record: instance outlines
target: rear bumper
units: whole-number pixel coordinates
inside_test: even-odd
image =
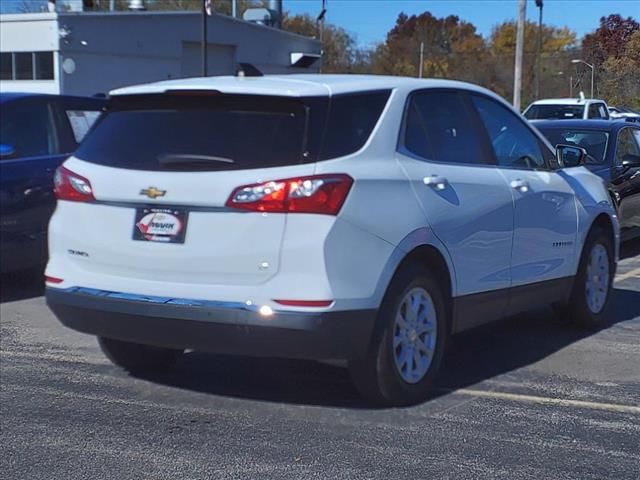
[[[133,295],[74,287],[69,289],[47,288],[46,297],[49,307],[64,325],[78,331],[104,337],[145,344],[207,351],[217,353],[264,357],[312,359],[350,359],[365,356],[375,321],[375,310],[360,310],[317,312],[276,311],[269,317],[262,316],[255,306],[239,303],[217,302]]]

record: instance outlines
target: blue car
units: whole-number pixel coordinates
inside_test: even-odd
[[[588,157],[585,167],[601,177],[607,182],[612,200],[617,209],[623,236],[625,238],[635,237],[640,234],[640,124],[635,122],[595,120],[566,120],[558,121],[548,120],[546,121],[535,121],[531,123],[542,132],[553,145],[564,144],[580,146],[587,151]]]
[[[104,99],[22,93],[0,93],[0,273],[28,269],[42,266],[46,260],[47,254],[46,232],[49,219],[55,207],[55,198],[53,192],[53,177],[56,169],[69,154],[73,153],[91,125],[99,116],[105,104]]]

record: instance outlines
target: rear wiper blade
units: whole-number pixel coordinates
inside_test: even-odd
[[[224,157],[207,155],[187,154],[162,154],[158,156],[158,161],[161,165],[182,164],[205,163],[223,163],[232,164],[236,162],[233,159]]]

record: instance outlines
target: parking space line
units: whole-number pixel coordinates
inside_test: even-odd
[[[447,390],[448,392],[453,393],[478,397],[513,401],[519,402],[545,404],[566,407],[572,407],[620,413],[640,414],[640,406],[617,404],[604,403],[587,401],[566,399],[519,394],[515,394],[503,392],[478,390],[472,389],[461,389],[457,390]]]
[[[628,272],[618,275],[616,275],[615,279],[616,281],[620,281],[625,280],[631,278],[636,278],[640,279],[640,268],[636,268]]]

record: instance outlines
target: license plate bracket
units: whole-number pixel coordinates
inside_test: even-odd
[[[143,207],[141,208],[136,208],[133,230],[133,240],[163,243],[171,243],[182,244],[185,242],[188,218],[188,210],[169,207]]]

